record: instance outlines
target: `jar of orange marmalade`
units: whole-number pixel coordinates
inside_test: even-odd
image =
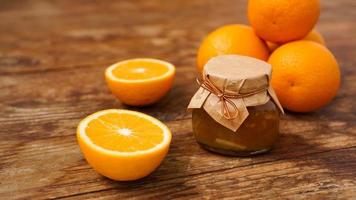
[[[279,133],[279,126],[280,114],[283,110],[272,88],[269,83],[271,75],[271,66],[265,62],[251,57],[234,55],[224,55],[211,58],[204,67],[203,75],[201,79],[196,79],[200,87],[191,100],[188,109],[192,111],[192,122],[194,135],[198,143],[204,148],[222,154],[240,156],[249,156],[266,152],[271,149],[277,138]]]

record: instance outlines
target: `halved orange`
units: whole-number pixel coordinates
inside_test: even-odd
[[[139,112],[119,109],[110,109],[97,112],[87,117],[80,122],[77,129],[77,139],[84,156],[90,165],[99,173],[111,179],[124,181],[131,180],[135,180],[146,176],[158,167],[168,151],[171,140],[171,133],[168,127],[158,120],[148,115]]]
[[[116,63],[107,68],[105,72],[105,78],[109,88],[114,95],[125,104],[135,106],[145,106],[156,102],[164,96],[169,91],[172,86],[175,73],[175,67],[171,64],[162,60],[146,58],[139,58],[135,59],[131,59]]]

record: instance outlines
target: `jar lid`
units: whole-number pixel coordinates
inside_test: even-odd
[[[246,93],[253,92],[260,89],[265,88],[269,86],[269,78],[271,74],[272,69],[270,64],[261,60],[250,57],[245,56],[233,55],[222,55],[213,58],[208,61],[204,67],[204,71],[203,72],[204,76],[208,76],[215,86],[222,90],[233,93]]]
[[[200,88],[193,97],[187,109],[202,108],[216,121],[226,127],[234,131],[236,131],[248,116],[249,115],[247,107],[252,106],[256,106],[266,104],[271,98],[283,114],[283,110],[276,96],[274,91],[270,85],[270,77],[272,72],[271,65],[266,62],[248,56],[232,55],[222,55],[210,59],[204,67],[203,75],[203,79],[199,80]]]

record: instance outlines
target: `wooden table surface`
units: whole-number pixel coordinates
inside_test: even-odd
[[[204,1],[196,0],[144,1],[85,1],[57,0],[51,1],[33,0],[19,1],[5,0],[0,3],[0,199],[78,199],[99,198],[106,199],[133,198],[142,199],[203,198],[219,199],[223,197],[249,199],[356,199],[356,48],[356,0],[322,1],[322,13],[317,27],[325,37],[328,46],[338,59],[342,73],[342,83],[338,94],[331,104],[316,112],[305,114],[287,113],[281,121],[281,136],[274,150],[267,154],[251,158],[226,157],[207,152],[197,145],[192,135],[191,116],[185,109],[197,86],[194,81],[196,74],[195,64],[196,50],[203,36],[218,26],[233,23],[246,23],[245,11],[246,1],[240,0]],[[162,165],[152,174],[144,179],[132,182],[115,182],[98,175],[85,161],[78,147],[75,135],[76,127],[80,119],[94,112],[111,108],[123,108],[140,111],[155,116],[167,124],[174,134],[170,150]],[[166,60],[176,64],[177,72],[174,86],[169,95],[155,105],[145,108],[125,107],[109,93],[103,78],[104,69],[114,62],[135,57],[152,57]]]

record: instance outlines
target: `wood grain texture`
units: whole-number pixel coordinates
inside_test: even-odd
[[[322,13],[317,28],[325,37],[328,47],[338,59],[342,73],[342,84],[337,97],[326,107],[316,112],[306,114],[286,113],[281,122],[281,136],[275,148],[268,154],[251,158],[238,158],[221,156],[204,151],[196,144],[192,135],[190,115],[185,109],[192,95],[197,88],[194,81],[196,75],[195,62],[196,50],[204,35],[219,26],[232,23],[246,23],[245,11],[246,1],[240,0],[204,1],[196,0],[182,1],[178,0],[164,1],[152,0],[114,1],[26,0],[22,1],[2,0],[0,4],[0,193],[1,199],[117,199],[121,198],[146,199],[200,198],[219,199],[356,199],[356,48],[355,34],[356,30],[356,2],[352,0],[322,1]],[[168,156],[160,167],[152,174],[144,179],[132,182],[114,182],[95,173],[83,158],[75,139],[75,129],[80,119],[96,111],[110,108],[123,108],[141,111],[154,116],[165,122],[173,132],[173,140]],[[142,108],[128,107],[120,103],[109,93],[103,78],[104,69],[113,62],[134,57],[153,57],[173,62],[177,67],[177,75],[173,89],[166,97],[153,106]]]

